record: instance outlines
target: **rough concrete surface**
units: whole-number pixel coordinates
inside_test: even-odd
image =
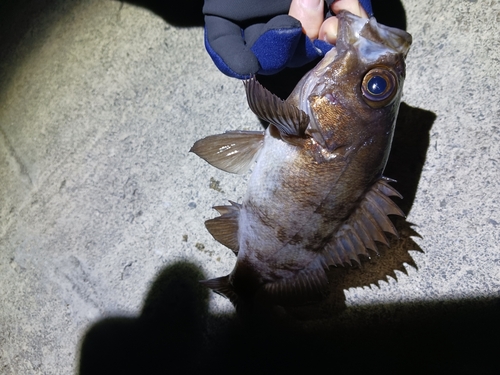
[[[187,151],[201,137],[234,129],[260,129],[260,124],[248,108],[241,82],[220,74],[204,50],[202,27],[177,27],[146,7],[108,0],[48,1],[3,5],[0,72],[0,374],[68,374],[79,370],[81,344],[90,328],[107,318],[139,316],[151,287],[165,268],[182,261],[194,264],[206,278],[228,274],[236,261],[231,251],[215,241],[204,228],[204,220],[215,216],[212,205],[241,200],[248,177],[222,173]],[[404,266],[385,281],[360,287],[350,284],[343,291],[347,310],[369,315],[372,308],[382,311],[380,320],[395,313],[397,306],[467,301],[478,308],[500,298],[499,204],[500,174],[500,4],[497,0],[457,1],[451,7],[448,2],[404,0],[407,28],[415,40],[409,58],[402,114],[424,119],[418,134],[406,133],[425,148],[419,149],[421,166],[409,191],[406,219],[419,234]],[[213,317],[234,311],[228,300],[210,293],[209,308]],[[407,156],[412,144],[397,144],[393,146]],[[386,174],[399,179],[397,162]]]

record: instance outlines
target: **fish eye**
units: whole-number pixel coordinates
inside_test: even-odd
[[[394,97],[397,91],[397,87],[395,74],[390,70],[379,67],[377,67],[366,73],[363,79],[361,87],[362,94],[364,99],[369,106],[373,108],[381,108],[389,104]]]
[[[377,96],[382,95],[385,91],[387,87],[387,82],[385,78],[379,75],[374,76],[370,77],[367,83],[367,91],[372,95]]]

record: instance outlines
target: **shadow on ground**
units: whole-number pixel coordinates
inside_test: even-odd
[[[213,373],[264,374],[335,371],[347,370],[351,372],[387,370],[391,373],[417,374],[426,373],[493,373],[492,360],[496,357],[498,335],[500,331],[498,316],[500,299],[485,300],[444,301],[410,304],[369,306],[349,309],[344,314],[332,315],[329,325],[324,324],[321,330],[292,330],[255,322],[250,326],[243,326],[235,316],[215,316],[208,313],[207,290],[197,282],[203,276],[196,267],[188,263],[177,263],[164,269],[153,284],[140,315],[136,318],[107,318],[95,324],[86,334],[81,345],[79,374],[132,374]]]
[[[391,238],[390,248],[380,247],[380,257],[375,257],[360,268],[333,268],[329,276],[331,288],[329,296],[323,303],[287,309],[283,320],[269,319],[242,322],[236,315],[213,315],[208,312],[208,291],[198,281],[206,278],[198,268],[188,263],[178,263],[164,269],[153,284],[139,318],[107,318],[92,326],[82,341],[79,368],[79,375],[99,374],[230,373],[248,374],[317,373],[327,370],[356,372],[369,371],[401,372],[407,374],[436,373],[495,373],[496,367],[492,362],[497,350],[495,343],[500,332],[500,299],[487,299],[423,302],[408,304],[376,305],[352,308],[346,308],[344,290],[351,287],[376,285],[389,276],[395,277],[394,270],[406,272],[404,264],[415,266],[409,250],[422,251],[411,238],[418,235],[407,221],[399,219],[396,223],[401,238]],[[399,204],[407,215],[411,211],[429,144],[429,132],[436,117],[433,113],[402,103],[390,158],[385,174],[399,181],[396,185],[405,198]]]
[[[124,0],[123,2],[128,3],[148,9],[162,18],[168,23],[175,26],[185,27],[198,26],[203,26],[204,23],[202,11],[204,0],[164,1],[166,0]]]

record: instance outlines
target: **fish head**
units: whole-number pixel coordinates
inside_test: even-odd
[[[405,72],[405,59],[411,43],[411,36],[404,31],[378,24],[374,18],[365,19],[345,11],[338,13],[339,23],[339,31],[336,47],[326,54],[322,61],[301,80],[287,100],[309,115],[310,122],[306,131],[321,147],[330,152],[353,147],[373,137],[377,137],[390,145],[401,98]]]

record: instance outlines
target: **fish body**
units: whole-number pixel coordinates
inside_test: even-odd
[[[325,289],[328,283],[325,271],[330,267],[358,262],[360,255],[368,256],[367,249],[377,251],[376,242],[388,244],[384,232],[398,234],[387,215],[404,215],[389,196],[400,196],[382,174],[388,158],[401,97],[405,71],[405,58],[411,43],[411,36],[403,31],[377,24],[375,19],[363,19],[342,11],[339,16],[339,36],[336,48],[330,51],[316,67],[303,77],[287,100],[283,101],[266,90],[254,78],[245,82],[248,102],[253,112],[270,124],[265,132],[234,131],[208,137],[196,142],[191,150],[214,166],[231,173],[243,173],[256,160],[242,204],[213,207],[222,215],[205,223],[215,239],[232,249],[237,255],[236,266],[229,275],[205,281],[206,286],[227,297],[236,305],[260,299],[270,301],[305,300]]]

